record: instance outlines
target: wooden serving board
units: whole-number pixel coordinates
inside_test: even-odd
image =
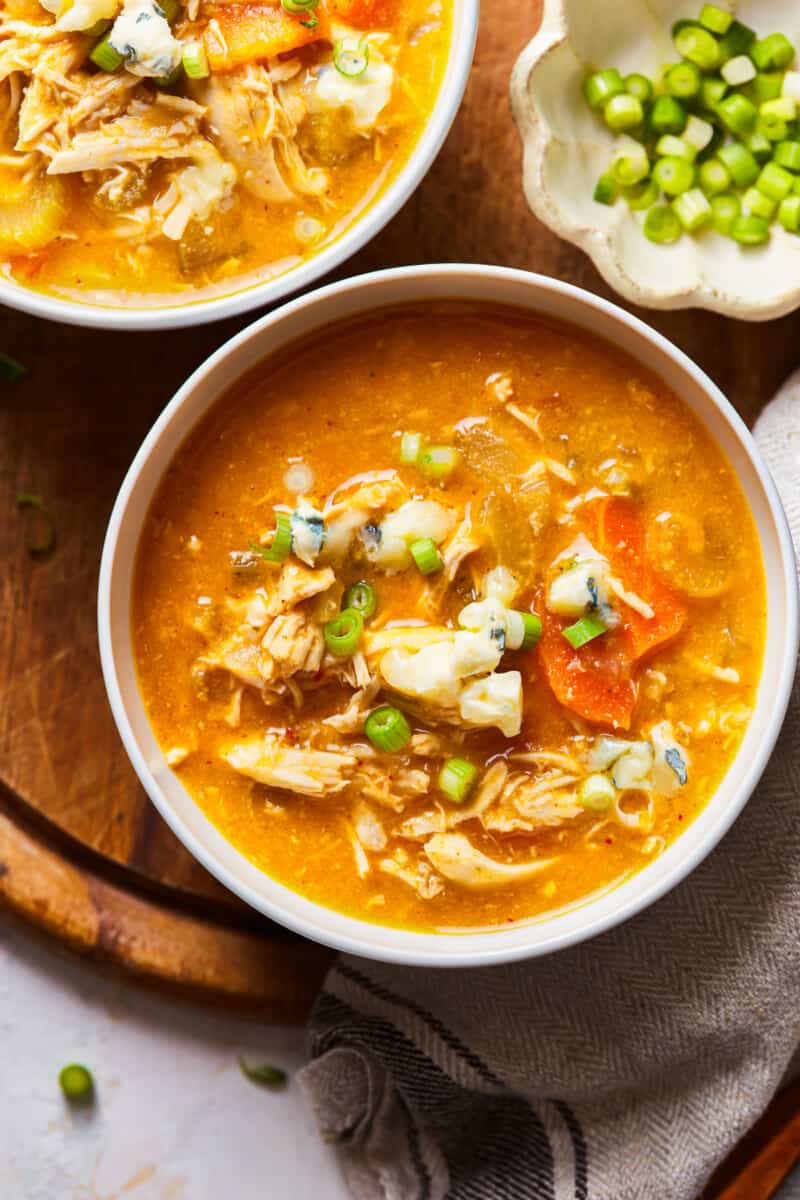
[[[0,389],[0,492],[5,513],[0,532],[3,568],[0,610],[0,894],[14,910],[86,954],[130,968],[155,982],[179,986],[187,996],[227,999],[274,1021],[302,1021],[330,957],[327,952],[282,931],[241,905],[198,866],[163,824],[138,784],[121,747],[104,695],[95,636],[95,593],[102,536],[117,488],[146,430],[188,372],[249,318],[191,330],[146,334],[82,331],[3,310],[0,347],[30,367],[23,381]],[[482,261],[538,270],[610,295],[585,256],[544,229],[528,211],[520,187],[520,149],[506,94],[511,66],[540,19],[538,0],[510,6],[503,0],[485,0],[476,59],[465,102],[444,150],[420,190],[384,232],[339,274],[423,261]],[[641,313],[708,370],[749,421],[797,361],[795,322],[790,318],[762,326],[739,324],[697,310],[671,314]],[[15,498],[19,491],[42,495],[55,517],[59,545],[47,561],[33,561],[25,550]]]

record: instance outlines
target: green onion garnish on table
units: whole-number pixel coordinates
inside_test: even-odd
[[[583,82],[585,102],[619,139],[607,169],[595,184],[594,201],[612,207],[621,197],[632,212],[637,213],[647,239],[665,245],[709,229],[748,247],[767,241],[774,222],[793,235],[800,231],[796,216],[798,205],[786,202],[800,193],[800,71],[794,70],[796,48],[783,32],[769,32],[762,37],[715,4],[703,4],[697,17],[676,21],[671,36],[680,61],[665,64],[654,79],[636,71],[624,76],[614,66],[591,73]]]
[[[58,1079],[62,1091],[66,1099],[72,1103],[81,1104],[88,1104],[94,1096],[94,1082],[91,1072],[81,1064],[73,1063],[67,1065],[60,1071]]]
[[[30,493],[18,493],[16,499],[18,509],[22,512],[25,523],[24,539],[26,548],[31,556],[37,558],[47,557],[54,548],[56,539],[54,522],[41,497]]]

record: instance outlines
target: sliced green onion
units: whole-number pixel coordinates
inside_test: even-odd
[[[648,117],[648,123],[655,134],[681,134],[686,126],[687,116],[685,109],[677,99],[671,96],[660,96],[654,102]]]
[[[342,603],[343,609],[354,609],[361,614],[364,621],[368,620],[375,612],[377,608],[377,596],[375,590],[367,581],[362,580],[349,587],[344,595]]]
[[[120,67],[123,61],[123,57],[110,43],[110,35],[106,34],[95,45],[90,53],[89,57],[95,65],[108,72],[114,72]]]
[[[743,215],[733,220],[729,230],[729,236],[738,243],[751,246],[760,245],[769,240],[769,221],[755,215]]]
[[[653,91],[653,87],[651,82],[645,75],[637,73],[632,73],[625,77],[624,82],[625,91],[630,95],[633,96],[643,104],[651,99]]]
[[[358,648],[363,634],[364,620],[361,612],[354,608],[346,608],[332,620],[326,623],[323,628],[324,637],[327,648],[333,656],[342,658],[352,656]]]
[[[424,448],[419,455],[417,462],[418,469],[426,478],[436,481],[442,481],[451,475],[458,462],[458,453],[454,447],[442,445],[431,445]]]
[[[762,71],[766,71],[786,68],[792,63],[795,57],[795,50],[788,38],[783,33],[773,33],[754,42],[749,51],[750,56],[758,69]]]
[[[55,528],[53,520],[40,497],[29,493],[18,493],[16,498],[17,506],[25,515],[25,525],[24,542],[29,554],[35,557],[44,557],[52,551],[55,545]]]
[[[758,106],[767,101],[779,98],[782,94],[785,77],[783,72],[757,72],[750,88],[751,97]]]
[[[717,153],[717,157],[724,163],[737,187],[744,188],[754,183],[759,174],[759,164],[751,152],[744,146],[739,143],[734,142],[720,148]]]
[[[611,131],[620,132],[636,127],[644,120],[644,112],[642,104],[637,98],[626,93],[622,93],[611,98],[604,107],[604,118]]]
[[[249,547],[252,552],[258,554],[267,561],[274,562],[283,562],[288,557],[292,547],[291,514],[284,512],[275,512],[276,528],[271,545],[265,546],[259,543],[250,543]]]
[[[672,156],[659,159],[653,169],[653,178],[664,193],[669,196],[676,196],[692,188],[695,176],[695,171],[692,164],[681,158]]]
[[[689,99],[699,94],[702,84],[702,75],[700,69],[692,62],[682,62],[669,67],[664,76],[664,87],[668,95],[681,99]]]
[[[79,1103],[87,1103],[92,1099],[94,1091],[94,1082],[91,1072],[81,1064],[73,1063],[63,1067],[58,1076],[58,1081],[64,1095],[70,1102]]]
[[[208,58],[204,45],[200,42],[192,42],[184,45],[182,56],[183,68],[188,78],[195,79],[203,79],[208,77],[210,73]]]
[[[620,138],[617,144],[615,157],[611,166],[611,173],[616,182],[622,186],[628,186],[642,181],[649,174],[650,164],[646,149],[632,138],[626,136]]]
[[[528,612],[520,611],[519,614],[522,618],[524,627],[524,634],[519,650],[525,652],[530,650],[537,644],[541,637],[542,633],[542,623],[540,618],[536,614]]]
[[[650,209],[646,215],[643,228],[646,237],[651,241],[658,244],[670,244],[679,240],[682,234],[682,226],[677,216],[669,206],[659,205]]]
[[[248,1065],[241,1056],[238,1061],[241,1072],[250,1081],[260,1086],[276,1089],[284,1088],[288,1080],[287,1072],[280,1068],[271,1064]]]
[[[461,804],[467,799],[476,782],[478,774],[478,768],[468,761],[464,759],[454,757],[447,760],[442,767],[438,779],[439,788],[452,803]]]
[[[317,7],[319,0],[281,0],[281,7],[288,13],[292,15],[301,15],[309,13]]]
[[[409,550],[420,573],[426,576],[440,571],[443,567],[444,563],[439,553],[435,542],[430,538],[421,538],[410,542]]]
[[[759,109],[741,93],[734,93],[723,98],[717,106],[716,112],[730,132],[737,136],[742,136],[748,133],[754,128],[759,115]]]
[[[616,788],[606,776],[601,774],[588,775],[582,782],[578,792],[578,802],[584,808],[593,812],[600,812],[607,811],[616,800]]]
[[[779,202],[789,195],[794,183],[793,175],[775,162],[770,162],[763,167],[755,185],[758,190],[774,201]]]
[[[701,87],[700,99],[702,106],[710,112],[714,112],[719,103],[727,93],[728,87],[724,80],[715,78],[704,78]]]
[[[732,223],[741,214],[741,204],[739,198],[732,193],[713,195],[710,200],[712,212],[712,224],[717,231],[724,235],[729,235]]]
[[[796,173],[800,172],[800,142],[794,141],[781,141],[774,147],[774,159],[775,163],[787,170]]]
[[[699,153],[708,147],[712,140],[716,129],[711,123],[691,114],[688,120],[683,135],[682,140]]]
[[[734,19],[728,29],[719,42],[719,47],[721,59],[726,61],[748,51],[756,38],[755,32],[744,24]]]
[[[718,149],[723,143],[725,139],[725,133],[718,125],[712,125],[712,134],[710,139],[704,148],[698,152],[697,161],[702,162],[716,155]]]
[[[0,378],[10,382],[15,382],[27,373],[27,368],[14,358],[4,353],[0,352]]]
[[[698,175],[698,181],[702,190],[709,196],[725,192],[731,185],[731,175],[723,163],[718,159],[711,159],[699,166]]]
[[[744,140],[744,144],[753,155],[758,162],[762,164],[770,159],[773,154],[773,142],[757,127],[755,131],[749,135]]]
[[[607,626],[599,617],[593,614],[587,614],[572,625],[566,628],[562,632],[567,641],[577,650],[584,645],[607,632]]]
[[[712,213],[710,203],[700,188],[693,188],[676,197],[672,206],[686,232],[693,233],[697,231],[710,221]]]
[[[648,179],[624,189],[624,196],[630,211],[640,211],[649,208],[658,201],[660,193],[658,186],[652,179]]]
[[[769,197],[754,186],[745,191],[742,197],[742,201],[745,211],[755,216],[769,220],[774,216],[777,206],[777,201]]]
[[[354,47],[351,39],[339,39],[334,45],[332,58],[334,66],[341,75],[347,78],[357,78],[365,72],[369,62],[369,44],[362,38]]]
[[[661,136],[656,145],[656,152],[659,157],[676,157],[692,162],[696,155],[696,149],[682,138],[670,134]]]
[[[595,202],[607,205],[613,205],[619,195],[619,186],[617,182],[610,173],[603,173],[598,180],[593,195]]]
[[[697,65],[701,70],[710,71],[719,65],[722,58],[719,44],[714,36],[707,30],[695,25],[689,25],[682,28],[674,35],[673,40],[677,50],[682,57]]]
[[[800,233],[800,196],[787,196],[778,207],[777,214],[778,219],[787,233]]]
[[[610,69],[591,74],[585,80],[583,86],[584,96],[590,108],[598,111],[613,97],[625,91],[625,85],[619,71],[615,69]]]
[[[797,105],[795,99],[789,96],[781,96],[777,98],[765,101],[759,106],[759,118],[770,117],[788,122],[793,121],[797,114]]]
[[[400,459],[402,463],[409,465],[415,465],[422,449],[422,436],[420,433],[408,432],[404,432],[401,437],[400,452]]]
[[[800,196],[796,195],[791,195],[782,200],[778,210],[778,221],[788,232],[795,233],[800,232]]]
[[[409,741],[411,737],[411,730],[407,719],[399,709],[386,705],[375,710],[367,717],[364,727],[364,731],[369,741],[379,749],[388,752],[394,752],[403,748]]]
[[[734,20],[733,15],[713,4],[705,3],[700,11],[699,23],[713,34],[722,35],[727,33]]]
[[[744,54],[728,60],[721,68],[721,76],[729,85],[737,87],[746,84],[755,78],[757,73],[755,66],[749,56]]]

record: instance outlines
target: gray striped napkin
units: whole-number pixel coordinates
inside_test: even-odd
[[[800,692],[797,685],[784,732],[759,789],[724,842],[679,888],[628,924],[579,947],[527,963],[474,970],[430,971],[341,957],[330,971],[310,1022],[311,1061],[300,1078],[324,1137],[336,1142],[352,1194],[365,1200],[696,1200],[711,1172],[758,1117],[783,1081],[800,1073],[800,740]],[[796,544],[800,544],[800,373],[789,381],[761,417],[755,434],[786,505]],[[780,1200],[800,1200],[800,1177],[785,1185]]]

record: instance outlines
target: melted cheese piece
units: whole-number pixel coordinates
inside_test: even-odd
[[[390,569],[403,569],[411,565],[412,558],[408,547],[413,540],[430,537],[438,546],[454,528],[456,515],[434,500],[410,500],[393,512],[387,515],[378,528],[377,536],[372,535],[372,527],[368,526],[363,537],[366,556],[373,564]]]
[[[502,652],[497,644],[482,633],[460,632],[444,636],[435,642],[414,652],[401,649],[390,649],[381,659],[380,672],[389,687],[400,693],[438,707],[458,708],[464,680],[474,675],[492,671],[499,663]]]
[[[358,76],[351,78],[341,74],[333,65],[323,67],[318,74],[309,107],[313,111],[323,109],[348,108],[352,114],[354,128],[359,131],[365,131],[374,127],[381,112],[389,102],[394,80],[394,69],[387,63],[375,58],[375,53],[372,49],[370,60],[364,71]]]
[[[519,734],[521,727],[523,699],[521,674],[518,670],[500,673],[495,673],[474,681],[462,690],[459,707],[462,718],[471,725],[484,726],[496,726],[507,737],[513,737]]]
[[[160,8],[151,0],[126,0],[122,13],[116,18],[109,37],[110,44],[125,60],[126,68],[133,74],[145,77],[163,77],[170,74],[181,62],[181,45],[173,36],[169,23]]]

